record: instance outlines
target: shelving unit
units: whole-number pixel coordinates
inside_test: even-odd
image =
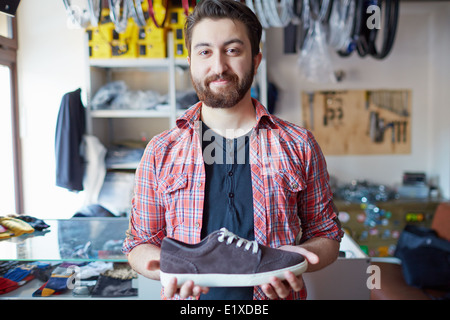
[[[172,34],[169,32],[167,36],[167,45],[168,57],[164,59],[152,59],[146,58],[124,59],[119,58],[111,59],[87,59],[88,77],[87,81],[88,87],[87,129],[88,133],[98,136],[107,145],[113,143],[114,137],[113,131],[114,122],[110,119],[132,119],[132,118],[153,120],[151,119],[168,119],[167,126],[162,129],[167,129],[175,125],[175,121],[178,114],[176,108],[176,68],[188,69],[188,65],[186,59],[174,58]],[[114,110],[110,109],[94,110],[91,104],[91,99],[103,85],[127,75],[137,73],[150,75],[153,73],[165,73],[167,77],[167,81],[164,85],[161,81],[155,81],[143,84],[138,90],[151,90],[158,85],[160,90],[166,90],[168,98],[168,104],[159,106],[155,109],[143,110],[134,110],[130,109]],[[99,127],[108,133],[109,138],[104,134],[99,133]],[[106,119],[108,123],[99,124],[99,119]],[[150,133],[151,136],[157,134],[160,129]]]
[[[169,111],[147,110],[91,110],[91,117],[96,118],[169,118],[171,115]]]
[[[146,58],[126,59],[117,58],[113,59],[87,59],[88,77],[87,81],[88,85],[87,100],[88,98],[87,119],[87,130],[89,134],[100,135],[102,140],[107,144],[112,143],[114,139],[113,127],[117,123],[112,120],[125,119],[147,119],[149,122],[155,119],[160,122],[162,119],[167,119],[167,124],[162,127],[159,122],[156,131],[150,133],[150,137],[165,129],[169,129],[175,126],[175,121],[185,110],[176,108],[176,96],[178,87],[177,82],[177,70],[183,70],[184,74],[188,72],[188,67],[187,59],[175,58],[174,52],[173,37],[170,31],[167,35],[167,45],[168,57],[164,59],[150,59]],[[92,97],[103,85],[120,77],[120,73],[124,74],[129,72],[144,73],[151,73],[162,72],[167,74],[167,85],[168,105],[157,106],[156,110],[93,110],[90,103]],[[263,104],[267,106],[267,69],[265,56],[264,56],[255,79],[259,86],[260,100]],[[162,80],[157,83],[145,83],[146,89],[151,89],[155,85],[162,86]],[[263,32],[262,45],[262,49],[265,53],[265,35]],[[108,132],[108,134],[99,134],[99,127]],[[100,119],[108,121],[99,125]]]

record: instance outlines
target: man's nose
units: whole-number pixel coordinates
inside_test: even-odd
[[[217,74],[222,74],[227,71],[228,67],[227,65],[227,61],[225,56],[221,54],[216,54],[214,58],[213,65],[212,67],[214,72]]]

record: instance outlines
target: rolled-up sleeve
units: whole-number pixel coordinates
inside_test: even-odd
[[[300,217],[302,224],[302,237],[301,241],[303,242],[314,237],[322,237],[332,239],[340,242],[343,235],[340,223],[338,219],[338,212],[333,202],[333,195],[329,183],[329,176],[325,159],[319,145],[311,133],[309,133],[309,148],[305,151],[306,167],[306,190],[301,194],[299,199]]]
[[[135,178],[134,195],[132,199],[132,204],[129,225],[123,245],[122,250],[124,254],[128,254],[132,249],[141,244],[147,243],[160,246],[161,242],[165,235],[165,222],[164,213],[165,209],[157,191],[157,180],[155,166],[155,149],[154,142],[150,141],[146,148],[144,154],[136,171]]]

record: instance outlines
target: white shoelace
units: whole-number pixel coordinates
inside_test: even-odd
[[[255,254],[257,253],[259,248],[257,242],[255,241],[250,241],[246,239],[240,237],[227,230],[226,228],[221,228],[220,231],[222,232],[218,239],[219,243],[225,241],[225,238],[227,238],[226,243],[228,245],[232,243],[234,239],[238,240],[236,244],[236,247],[242,247],[243,244],[245,244],[244,250],[250,250],[250,247],[252,247],[252,253]]]

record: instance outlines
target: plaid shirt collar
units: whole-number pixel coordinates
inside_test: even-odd
[[[186,129],[190,128],[192,129],[196,128],[195,122],[201,121],[200,116],[201,112],[202,102],[198,102],[192,106],[180,117],[176,120],[176,124],[179,129]],[[274,128],[278,128],[277,124],[264,106],[256,99],[252,98],[252,102],[255,108],[256,112],[256,121],[257,119],[256,129],[271,127]]]

